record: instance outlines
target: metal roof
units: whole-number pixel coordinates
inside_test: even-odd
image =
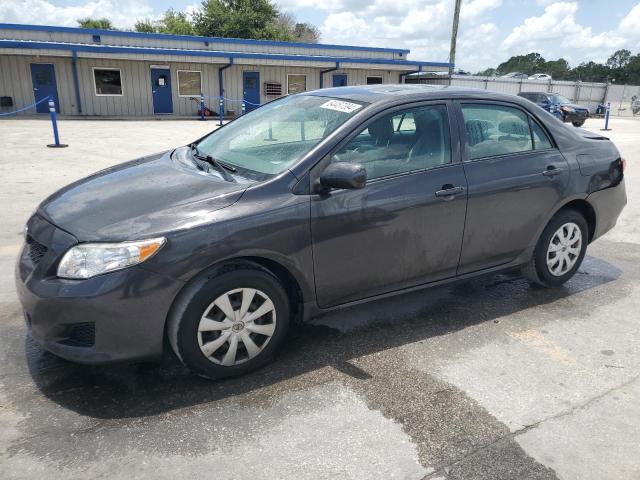
[[[178,55],[204,57],[261,59],[278,60],[293,60],[309,62],[354,63],[416,67],[421,68],[427,66],[448,68],[451,64],[442,62],[435,62],[400,60],[374,58],[348,57],[325,55],[309,55],[262,53],[205,50],[193,49],[165,48],[128,46],[105,45],[59,42],[23,40],[0,40],[0,48],[64,50],[74,52],[111,53],[166,55]]]
[[[31,31],[57,32],[96,35],[104,35],[113,36],[147,38],[163,40],[192,41],[196,41],[200,42],[255,45],[270,46],[280,46],[304,48],[330,49],[345,50],[357,50],[375,52],[380,52],[399,53],[405,55],[411,52],[407,49],[385,48],[342,45],[296,42],[264,40],[231,38],[179,35],[112,30],[92,29],[88,29],[72,27],[20,24],[0,23],[0,29]]]

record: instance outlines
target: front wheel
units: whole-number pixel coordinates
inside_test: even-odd
[[[533,282],[548,287],[561,286],[573,276],[581,264],[585,255],[588,241],[588,225],[583,215],[575,210],[562,210],[554,216],[544,230],[535,249],[531,260],[523,269],[524,275]]]
[[[578,127],[582,127],[584,124],[586,120],[579,120],[581,121],[576,121],[572,122],[573,126]]]
[[[267,363],[284,339],[289,326],[290,314],[289,303],[284,289],[277,278],[265,269],[242,268],[219,274],[199,285],[195,285],[183,295],[172,312],[167,330],[169,341],[175,353],[186,366],[196,373],[209,378],[221,378],[243,374],[256,369]]]

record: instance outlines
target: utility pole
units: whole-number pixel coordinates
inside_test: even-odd
[[[453,20],[451,40],[449,62],[450,63],[449,70],[449,75],[452,75],[454,72],[455,59],[456,51],[456,47],[458,28],[461,3],[462,0],[455,0],[455,6]]]

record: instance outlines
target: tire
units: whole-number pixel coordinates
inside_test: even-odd
[[[587,222],[582,214],[575,210],[567,209],[559,212],[551,219],[540,236],[532,257],[529,263],[523,267],[523,273],[526,278],[536,284],[548,287],[557,287],[568,281],[576,272],[582,263],[588,243],[588,227]],[[553,247],[557,252],[550,252],[552,240],[557,247]]]
[[[167,329],[168,340],[175,354],[194,373],[212,379],[217,379],[244,374],[259,368],[269,362],[285,338],[290,322],[289,300],[281,283],[271,272],[256,265],[239,265],[230,270],[226,269],[215,275],[197,282],[182,295],[170,313]]]
[[[576,127],[582,127],[584,124],[586,120],[582,120],[580,121],[576,121],[572,122],[572,125]]]

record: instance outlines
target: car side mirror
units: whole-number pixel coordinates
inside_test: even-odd
[[[361,189],[365,187],[367,178],[366,169],[362,166],[357,164],[342,162],[332,163],[323,171],[320,177],[320,185],[324,190],[337,189]]]

